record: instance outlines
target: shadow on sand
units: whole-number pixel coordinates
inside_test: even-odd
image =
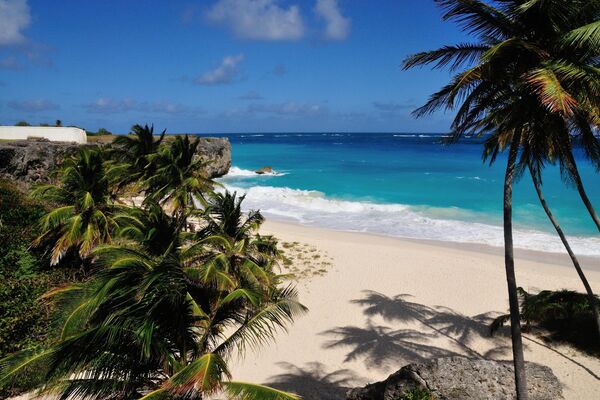
[[[365,296],[351,302],[362,307],[367,320],[364,327],[351,326],[339,327],[321,333],[331,338],[324,344],[325,348],[349,347],[350,351],[346,354],[346,361],[363,358],[369,367],[383,370],[394,369],[408,363],[421,362],[435,358],[458,355],[462,355],[475,358],[490,358],[504,355],[511,349],[503,338],[493,337],[489,334],[489,324],[495,316],[494,312],[468,317],[446,307],[432,307],[409,301],[410,295],[402,294],[391,297],[374,291],[365,291]],[[395,325],[419,323],[425,329],[394,329],[388,326],[375,325],[372,321],[376,316]],[[480,353],[470,345],[475,338],[486,338],[490,348],[484,353]],[[442,347],[432,344],[433,340],[443,339],[452,345]]]
[[[267,384],[278,389],[296,393],[300,395],[304,400],[343,400],[347,391],[358,384],[359,377],[351,371],[344,369],[328,372],[324,364],[317,362],[311,362],[302,367],[289,363],[278,363],[278,366],[286,371],[282,374],[271,377]]]
[[[508,327],[502,328],[495,336],[491,336],[489,328],[491,322],[499,313],[491,312],[468,317],[449,308],[437,306],[432,307],[410,301],[410,295],[402,294],[391,297],[374,291],[364,291],[364,297],[351,301],[362,307],[366,319],[363,326],[341,326],[322,332],[321,335],[327,338],[323,345],[324,349],[346,348],[345,361],[361,361],[367,369],[374,369],[381,373],[392,373],[408,363],[422,362],[441,357],[460,355],[475,358],[491,359],[510,358],[511,352]],[[349,387],[357,386],[357,382],[365,382],[347,368],[329,372],[323,363],[313,362],[301,367],[287,363],[279,363],[285,372],[270,379],[267,383],[274,387],[299,394],[306,400],[343,400]],[[540,345],[568,360],[597,379],[597,375],[585,366],[556,349],[526,336],[525,339],[532,345]],[[483,352],[477,350],[473,344],[477,339],[479,348],[486,348]],[[376,318],[382,319],[387,325],[381,325],[374,322]]]

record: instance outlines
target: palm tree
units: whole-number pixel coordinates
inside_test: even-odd
[[[117,223],[119,227],[117,234],[119,238],[128,240],[139,245],[146,252],[155,256],[160,256],[166,254],[174,248],[180,247],[185,238],[182,232],[182,222],[168,215],[157,202],[148,201],[144,204],[144,208],[129,208],[115,215],[114,219]]]
[[[156,153],[164,139],[167,130],[162,131],[157,139],[154,135],[154,126],[136,124],[132,127],[129,135],[116,137],[112,143],[112,148],[113,158],[118,162],[111,166],[110,172],[115,182],[121,187],[128,185],[134,182],[140,181],[143,177],[150,176],[154,173],[154,166],[149,163],[149,156]]]
[[[192,141],[186,136],[178,136],[167,146],[162,147],[159,152],[149,156],[149,165],[154,166],[154,171],[143,183],[148,201],[155,201],[169,209],[171,214],[185,221],[190,210],[199,209],[197,202],[204,203],[206,197],[212,190],[214,183],[206,176],[205,163],[197,156],[196,151],[199,144],[198,138]]]
[[[598,52],[600,48],[600,31],[598,27],[600,4],[599,0],[576,0],[565,2],[554,0],[502,0],[491,4],[478,0],[437,0],[445,10],[444,19],[457,21],[462,27],[476,38],[476,42],[443,47],[437,50],[416,54],[406,59],[404,63],[405,68],[428,64],[438,68],[449,66],[454,71],[467,65],[464,70],[456,74],[450,83],[432,96],[426,104],[414,113],[419,117],[442,108],[458,110],[452,125],[453,141],[465,136],[493,135],[483,155],[494,162],[498,153],[509,148],[504,184],[504,213],[505,265],[508,285],[517,396],[520,400],[527,398],[516,281],[515,281],[512,229],[512,185],[515,178],[519,152],[523,144],[544,136],[550,137],[564,150],[571,149],[574,137],[584,144],[588,156],[597,166],[600,159],[599,145],[591,127],[598,125],[600,91],[598,65]],[[574,157],[564,157],[565,165],[576,180]],[[554,128],[549,131],[540,129],[545,118],[552,122]]]
[[[69,250],[76,249],[82,259],[88,258],[95,246],[104,243],[110,243],[112,239],[112,233],[116,225],[112,217],[117,208],[112,202],[104,166],[104,160],[102,152],[97,149],[83,148],[75,155],[66,159],[62,166],[58,171],[58,184],[41,185],[33,189],[31,195],[35,198],[45,200],[58,206],[43,216],[40,222],[42,233],[35,241],[33,245],[40,245],[49,241],[53,242],[51,264],[55,266]]]
[[[213,262],[197,262],[199,247],[193,245],[185,248],[171,246],[169,251],[158,256],[150,254],[138,247],[108,245],[97,248],[94,253],[102,272],[82,287],[60,288],[47,296],[63,299],[64,322],[60,340],[48,349],[17,354],[1,362],[0,384],[7,384],[35,370],[39,375],[39,386],[43,392],[59,394],[63,398],[74,396],[85,399],[122,398],[164,399],[169,398],[201,398],[217,392],[225,391],[235,398],[250,399],[297,400],[298,396],[260,385],[232,381],[226,362],[235,351],[243,352],[249,347],[256,347],[272,339],[278,329],[282,329],[306,308],[297,302],[295,289],[280,285],[280,278],[267,269],[255,273],[262,279],[247,279]],[[216,253],[209,243],[204,243],[204,250]]]
[[[259,211],[250,211],[245,215],[240,208],[245,196],[237,197],[236,193],[225,192],[221,193],[215,193],[209,198],[205,209],[201,216],[201,222],[204,227],[195,234],[197,242],[187,250],[187,257],[194,259],[206,266],[203,272],[207,276],[213,274],[216,280],[221,270],[225,271],[236,279],[250,285],[269,284],[272,279],[281,279],[273,272],[278,266],[283,257],[277,247],[277,240],[271,236],[260,236],[257,231],[265,220]]]

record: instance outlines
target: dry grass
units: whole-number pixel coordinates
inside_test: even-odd
[[[280,245],[284,255],[284,266],[285,272],[293,275],[296,281],[310,281],[312,278],[325,275],[333,264],[332,259],[327,253],[319,250],[315,247],[305,243],[295,242],[282,242]]]

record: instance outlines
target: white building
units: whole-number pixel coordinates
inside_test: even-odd
[[[74,142],[82,144],[87,143],[87,138],[86,133],[83,129],[72,127],[49,127],[19,126],[0,126],[0,140],[25,140],[29,138],[44,138],[51,141],[62,142]]]

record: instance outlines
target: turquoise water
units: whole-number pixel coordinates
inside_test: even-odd
[[[231,189],[247,193],[246,205],[250,208],[260,208],[268,217],[296,221],[305,224],[344,230],[369,232],[394,236],[452,241],[485,243],[498,246],[502,244],[502,188],[505,160],[502,156],[491,168],[481,160],[481,145],[473,140],[448,146],[440,144],[440,136],[435,134],[385,133],[338,134],[320,133],[283,133],[278,134],[249,134],[227,135],[232,144],[233,169],[222,181]],[[591,221],[576,191],[562,182],[558,168],[549,166],[544,174],[544,190],[548,201],[580,254],[600,255],[600,236]],[[525,175],[516,186],[514,203],[517,247],[551,251],[562,250],[540,206],[529,176]],[[600,209],[600,191],[597,172],[581,158],[579,167],[591,201]],[[273,166],[276,174],[261,176],[251,172],[265,165]]]

